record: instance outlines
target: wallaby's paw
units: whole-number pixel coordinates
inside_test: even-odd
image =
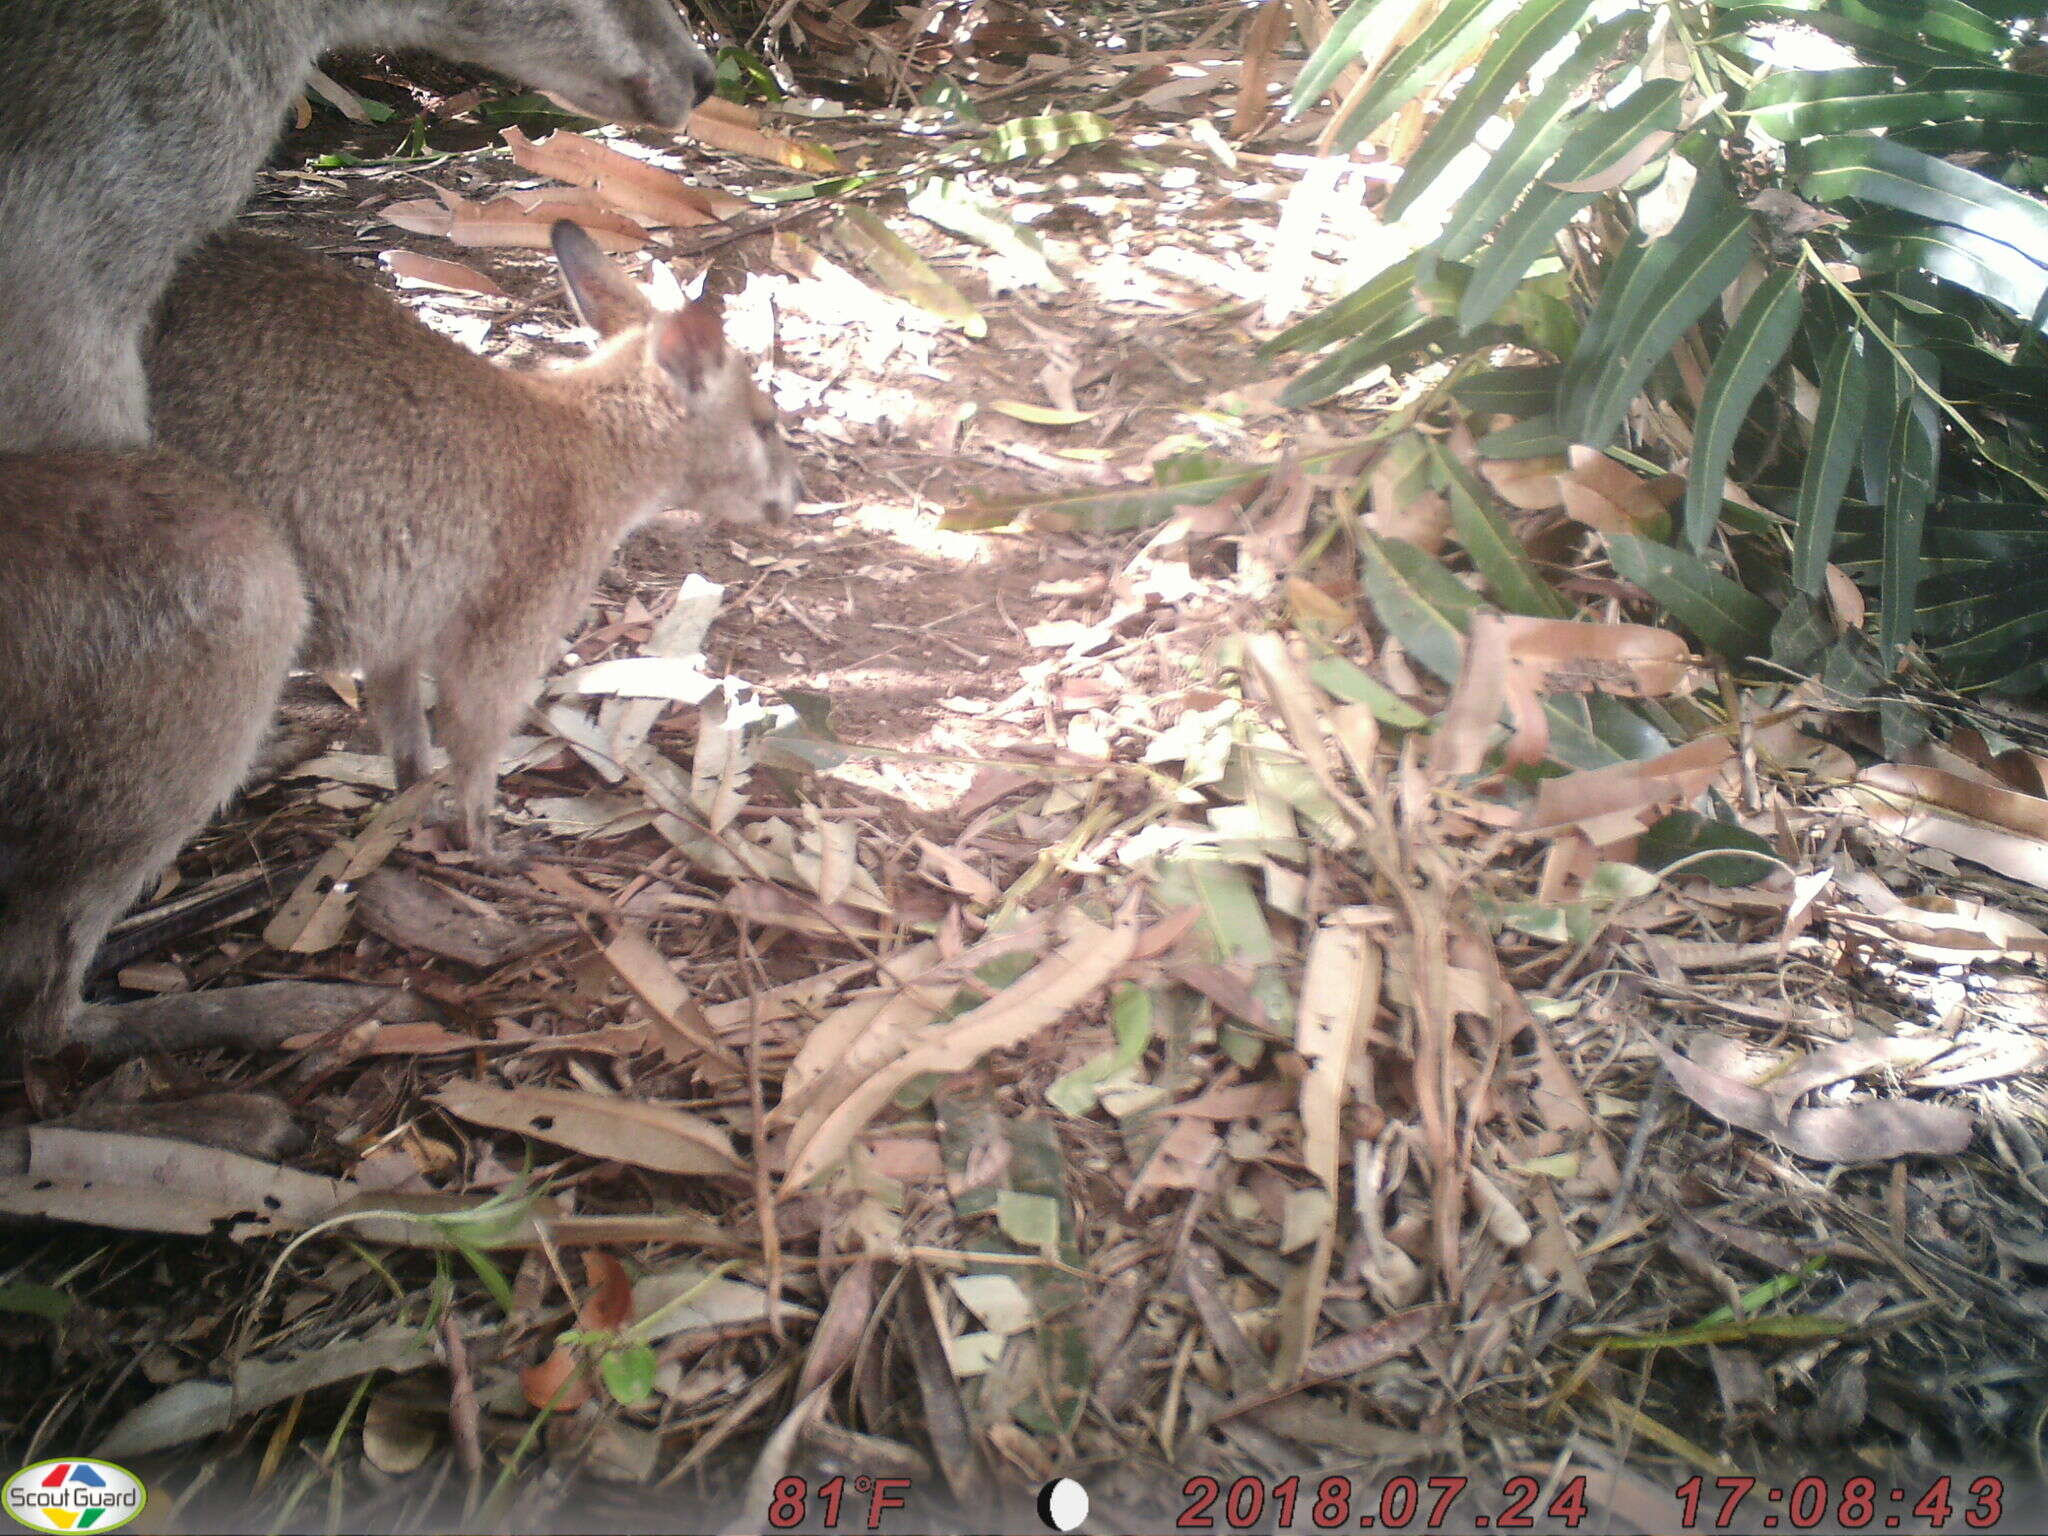
[[[468,850],[469,857],[480,872],[508,876],[524,872],[533,863],[533,852],[524,839],[499,830],[479,845],[473,844]]]

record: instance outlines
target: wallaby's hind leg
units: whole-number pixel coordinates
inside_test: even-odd
[[[393,760],[397,788],[402,790],[426,778],[432,770],[428,721],[422,700],[420,667],[409,661],[367,673],[364,679],[365,703],[383,749]]]
[[[174,454],[79,455],[0,459],[0,690],[0,1052],[54,1049],[80,1007],[79,980],[110,923],[239,783],[267,726],[304,626],[307,610],[295,563],[273,524],[223,481]]]
[[[82,889],[76,880],[32,879],[25,869],[20,877],[0,882],[0,1041],[12,1036],[26,1055],[40,1055],[56,1049],[78,1004],[81,985],[89,962],[104,934],[125,907],[128,896],[118,891]]]

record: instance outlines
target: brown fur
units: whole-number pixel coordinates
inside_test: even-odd
[[[221,470],[278,519],[304,578],[313,613],[301,666],[362,670],[367,704],[403,786],[428,772],[428,729],[418,686],[423,671],[438,680],[435,734],[451,756],[462,837],[487,852],[497,763],[507,738],[615,546],[638,523],[683,506],[734,522],[782,521],[797,495],[793,459],[743,359],[725,345],[715,310],[702,302],[661,316],[573,224],[556,227],[557,255],[580,311],[607,338],[584,361],[528,372],[499,368],[424,327],[387,295],[337,266],[276,242],[243,235],[216,237],[188,259],[174,279],[147,356],[160,440]]]
[[[55,1048],[76,1006],[83,972],[110,924],[236,786],[266,726],[307,615],[296,567],[274,522],[213,473],[169,453],[121,457],[94,455],[0,458],[0,882],[0,1048],[12,1039],[32,1053]]]

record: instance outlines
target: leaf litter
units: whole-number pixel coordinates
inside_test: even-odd
[[[402,990],[434,1018],[386,1022],[374,1007],[271,1057],[37,1083],[71,1124],[0,1123],[0,1208],[40,1218],[0,1272],[8,1353],[0,1416],[28,1454],[170,1452],[271,1511],[347,1509],[346,1527],[551,1528],[569,1508],[639,1519],[678,1480],[744,1520],[790,1470],[905,1468],[925,1497],[1019,1510],[1055,1471],[1083,1477],[1107,1529],[1169,1525],[1188,1475],[1585,1474],[1594,1506],[1651,1526],[1662,1490],[1698,1468],[1759,1473],[1820,1443],[1892,1471],[1997,1458],[2015,1443],[2009,1410],[1941,1372],[2039,1373],[2039,1169],[2048,825],[2027,735],[1980,737],[1952,760],[1886,761],[1857,705],[1805,685],[1734,684],[1696,646],[1742,654],[1755,618],[1660,545],[1682,486],[1576,444],[1516,457],[1511,418],[1445,418],[1401,379],[1288,413],[1252,386],[1251,346],[1335,294],[1383,185],[1302,158],[1331,115],[1269,112],[1300,68],[1273,3],[1247,12],[1248,42],[1122,56],[1051,34],[1022,54],[945,26],[858,29],[809,0],[794,11],[815,46],[920,84],[969,60],[989,98],[957,155],[919,143],[917,113],[709,111],[690,141],[524,130],[428,171],[279,181],[255,221],[383,265],[435,323],[513,358],[557,347],[536,250],[554,217],[729,285],[733,329],[770,345],[814,500],[787,545],[747,544],[690,524],[642,538],[616,564],[509,756],[500,805],[523,860],[488,868],[447,847],[421,798],[384,800],[370,739],[347,712],[295,777],[256,791],[183,860],[186,881],[314,858],[291,898],[145,956],[201,992],[277,978],[343,979]],[[226,1084],[283,1090],[315,1137],[284,1161],[137,1133],[135,1123]],[[724,246],[763,215],[755,195],[854,171],[877,191]]]

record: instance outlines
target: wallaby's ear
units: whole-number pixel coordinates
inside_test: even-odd
[[[559,220],[551,227],[551,242],[572,307],[582,321],[603,336],[611,336],[646,321],[652,310],[638,287],[613,264],[586,230],[569,220]]]
[[[690,394],[704,390],[712,372],[725,361],[726,349],[718,300],[707,293],[677,312],[661,316],[650,330],[655,357],[664,370]]]
[[[673,266],[663,260],[655,260],[649,264],[647,292],[651,305],[660,312],[673,312],[684,308],[689,298]]]

